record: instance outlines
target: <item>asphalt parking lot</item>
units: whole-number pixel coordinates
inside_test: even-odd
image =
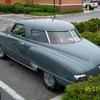
[[[53,93],[47,90],[43,85],[40,78],[39,74],[30,70],[29,69],[24,67],[25,66],[20,66],[22,65],[18,64],[10,59],[5,60],[7,61],[1,60],[0,61],[0,80],[1,80],[5,83],[11,88],[21,95],[21,96],[25,98],[25,100],[48,100],[53,97],[57,95],[56,93]],[[11,100],[5,97],[6,99],[4,100]],[[3,93],[5,92],[3,92],[1,96],[5,95]],[[3,96],[2,98],[4,98]]]
[[[27,68],[19,64],[8,58],[7,60],[0,60],[0,81],[2,81],[15,91],[19,94],[24,98],[26,99],[24,100],[49,100],[54,97],[60,94],[61,93],[62,93],[61,91],[57,93],[55,93],[51,92],[44,87],[41,81],[40,75],[38,73],[34,72]],[[72,14],[68,15],[64,15],[56,16],[57,19],[61,19],[71,22],[78,22],[87,20],[93,18],[100,18],[100,10],[99,12],[100,7],[99,7],[93,11],[88,13]],[[22,15],[16,15],[13,14],[9,15],[1,15],[0,18],[0,31],[3,31],[8,25],[13,23],[17,20],[28,19],[32,18],[36,18],[37,17]],[[0,89],[1,93],[1,97],[4,98],[0,100],[11,100],[11,98],[4,90]],[[52,16],[48,16],[51,18],[52,18]]]
[[[100,6],[98,6],[98,8],[93,9],[95,10],[89,11],[84,11],[84,13],[72,14],[66,15],[62,15],[56,17],[59,19],[60,19],[71,22],[77,22],[86,21],[92,18],[99,18],[100,20]]]

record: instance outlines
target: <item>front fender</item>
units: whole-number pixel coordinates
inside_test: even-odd
[[[70,58],[64,56],[60,54],[59,54],[56,50],[54,54],[54,52],[49,52],[45,50],[41,49],[40,49],[36,47],[35,48],[31,47],[29,50],[28,55],[29,53],[29,57],[33,63],[34,61],[36,65],[37,64],[41,70],[46,71],[52,74],[58,78],[59,80],[63,80],[64,82],[73,83],[74,81],[74,77],[73,79],[74,73],[78,73],[74,71],[72,67],[79,66],[78,64],[80,63]]]

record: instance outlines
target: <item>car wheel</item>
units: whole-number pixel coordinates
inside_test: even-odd
[[[6,56],[2,48],[2,46],[0,46],[0,58],[3,59],[6,57]]]
[[[46,72],[43,72],[42,75],[42,79],[43,83],[47,89],[48,89],[54,92],[59,90],[60,88],[61,90],[61,86],[57,83],[56,78],[52,75]]]
[[[89,5],[87,5],[86,8],[86,10],[94,10],[92,9],[94,8]]]

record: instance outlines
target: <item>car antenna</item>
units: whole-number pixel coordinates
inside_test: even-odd
[[[54,6],[54,11],[53,20],[53,22],[56,17],[56,4],[55,0],[53,0]]]

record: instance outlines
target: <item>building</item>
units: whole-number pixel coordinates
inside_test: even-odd
[[[22,3],[27,2],[32,2],[34,0],[0,0],[0,3],[7,4],[13,4],[17,2],[24,2]]]
[[[82,0],[55,0],[55,3],[57,7],[58,7],[60,11],[69,10],[82,10],[83,9],[83,5]],[[53,5],[54,4],[54,0],[0,0],[0,3],[8,4],[12,4],[16,2],[30,2],[34,4],[47,5]]]
[[[56,6],[58,6],[60,11],[69,10],[82,10],[83,8],[83,4],[82,0],[55,0],[56,4]],[[33,0],[33,4],[37,4],[46,5],[53,5],[54,4],[54,0]]]

